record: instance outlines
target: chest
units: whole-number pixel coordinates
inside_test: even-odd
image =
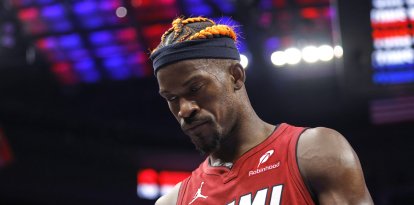
[[[290,173],[289,165],[287,155],[282,155],[277,153],[272,148],[260,154],[252,156],[248,159],[239,167],[234,170],[215,173],[201,173],[193,175],[188,182],[186,192],[184,196],[183,204],[214,204],[237,205],[263,205],[267,204],[276,205],[282,204],[281,201],[284,192],[289,192],[293,193],[298,192],[295,190],[294,181]]]

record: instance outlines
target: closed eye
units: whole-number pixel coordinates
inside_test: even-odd
[[[170,97],[166,97],[165,99],[170,102],[174,101],[178,98],[176,96],[172,96]]]
[[[191,93],[194,93],[201,89],[201,87],[204,85],[198,85],[194,86],[191,86],[190,89]]]

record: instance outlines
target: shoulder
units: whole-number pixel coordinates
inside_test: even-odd
[[[345,170],[346,167],[353,168],[359,163],[356,155],[351,146],[343,136],[338,132],[332,129],[321,127],[311,128],[304,131],[299,138],[297,148],[297,157],[300,171],[303,177],[309,181],[313,187],[320,187],[319,183],[323,183],[323,178],[329,177],[331,175],[336,175]],[[312,179],[319,179],[313,181]]]
[[[371,204],[372,201],[365,183],[362,169],[357,155],[343,135],[332,129],[322,127],[306,129],[300,136],[297,147],[297,156],[299,168],[302,176],[308,184],[310,189],[315,193],[321,204]]]
[[[177,184],[176,184],[174,188],[168,193],[161,197],[156,201],[155,205],[175,205],[177,202],[179,191],[179,190],[181,186],[181,182]]]
[[[326,170],[324,166],[335,168],[334,164],[340,167],[347,166],[353,167],[357,163],[359,163],[358,159],[356,155],[351,146],[342,134],[332,129],[323,127],[318,127],[316,128],[311,128],[304,131],[301,135],[298,142],[298,149],[297,151],[298,159],[302,161],[304,165],[308,165],[310,161],[312,170],[305,170],[309,172],[313,170],[318,171],[318,166],[313,166],[314,162],[321,166],[321,171]]]

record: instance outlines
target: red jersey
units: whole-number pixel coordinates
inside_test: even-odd
[[[242,155],[233,165],[231,169],[224,167],[210,167],[208,158],[193,172],[191,176],[183,181],[180,188],[177,203],[177,205],[285,205],[313,205],[314,203],[307,188],[302,179],[298,166],[296,152],[297,143],[300,135],[304,130],[304,128],[296,127],[283,123],[265,140]]]

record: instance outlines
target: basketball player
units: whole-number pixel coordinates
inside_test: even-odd
[[[321,204],[330,205],[341,204],[358,205],[373,204],[371,197],[365,183],[360,163],[356,154],[343,136],[334,130],[321,127],[307,129],[286,124],[274,125],[262,121],[256,114],[249,101],[244,84],[246,79],[245,71],[239,62],[239,53],[235,45],[236,35],[232,28],[224,25],[219,25],[207,18],[198,17],[185,19],[179,18],[173,21],[172,26],[162,37],[160,44],[150,55],[158,82],[160,95],[165,98],[172,113],[179,123],[182,129],[190,138],[198,150],[207,155],[205,160],[189,177],[175,186],[172,191],[159,199],[155,205],[256,205]]]

